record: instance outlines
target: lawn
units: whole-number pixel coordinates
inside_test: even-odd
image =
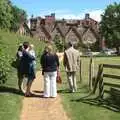
[[[100,119],[107,120],[118,120],[120,117],[120,113],[118,112],[114,112],[114,110],[112,109],[107,109],[106,107],[110,105],[103,105],[99,104],[99,102],[94,99],[97,95],[97,93],[93,95],[86,97],[89,94],[88,85],[88,75],[89,57],[83,57],[81,58],[82,62],[82,83],[80,83],[79,78],[79,72],[77,75],[78,92],[76,93],[69,93],[68,88],[68,84],[66,78],[66,74],[65,74],[63,66],[61,65],[63,84],[59,86],[59,92],[62,97],[62,101],[65,109],[66,110],[69,117],[73,120],[102,120]],[[8,79],[6,84],[2,86],[0,86],[0,120],[19,120],[22,103],[23,95],[20,94],[18,90],[17,81],[16,69],[11,67],[10,66],[10,70]],[[15,57],[15,55],[18,45],[24,41],[29,41],[35,45],[35,49],[37,57],[37,69],[41,68],[40,67],[39,62],[39,56],[41,55],[41,51],[43,51],[44,45],[44,43],[32,39],[28,37],[24,37],[17,35],[13,33],[5,32],[0,30],[0,46],[4,52],[5,56],[7,54],[10,61]],[[95,68],[95,74],[97,74],[98,66],[98,64],[102,63],[119,64],[120,57],[96,57],[94,58]],[[119,70],[106,69],[105,72],[107,73],[120,74],[119,72],[120,72]],[[116,82],[118,81],[113,81],[113,79],[105,79],[108,81],[112,82]],[[84,99],[82,98],[87,97]],[[108,89],[110,88],[105,88]]]
[[[73,119],[71,120],[105,120],[119,120],[120,118],[120,112],[115,112],[116,109],[111,107],[110,105],[106,103],[102,104],[97,100],[95,99],[98,95],[98,93],[97,93],[94,95],[89,95],[88,82],[88,73],[89,59],[90,61],[89,57],[83,57],[81,58],[82,62],[82,83],[80,83],[79,78],[79,72],[77,75],[78,79],[77,77],[78,91],[75,93],[69,93],[68,88],[68,83],[67,81],[65,72],[61,72],[63,81],[63,84],[61,85],[59,85],[59,92],[62,97],[63,100],[62,100],[65,110],[66,110],[69,117]],[[95,74],[97,74],[98,69],[98,65],[102,63],[113,64],[119,64],[120,57],[96,57],[94,58],[93,58],[95,66],[94,65],[95,70]],[[117,75],[119,75],[120,74],[120,70],[104,69],[104,72],[107,73],[111,73]],[[103,79],[106,81],[113,82],[111,83],[116,83],[120,84],[120,81],[115,80],[111,79]],[[62,71],[64,71],[63,65],[61,68]],[[109,90],[109,87],[106,87],[104,88]],[[106,93],[105,96],[106,98]],[[108,93],[107,95],[109,95]]]

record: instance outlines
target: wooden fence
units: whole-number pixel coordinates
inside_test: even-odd
[[[88,75],[89,83],[89,90],[90,90],[94,89],[93,88],[92,89],[93,85],[92,81],[93,83],[92,79],[94,76],[94,62],[92,57],[90,57],[89,65],[88,69],[89,77]],[[82,82],[82,60],[80,60],[79,69],[80,82]]]
[[[112,84],[107,82],[104,82],[103,78],[107,78],[120,79],[120,76],[119,75],[105,74],[103,70],[105,69],[103,68],[105,68],[120,69],[120,65],[116,65],[104,64],[100,64],[99,67],[97,75],[94,86],[93,91],[94,94],[97,88],[98,83],[99,85],[99,97],[102,98],[103,98],[104,92],[104,85],[107,85],[113,87],[120,87],[120,85],[116,84]]]
[[[91,91],[93,88],[93,80],[92,80],[94,76],[94,62],[92,57],[90,57],[89,68],[89,72],[88,70],[89,74],[89,90]]]
[[[82,80],[82,61],[80,59],[79,70],[80,82],[81,84]]]

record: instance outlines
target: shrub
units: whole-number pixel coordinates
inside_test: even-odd
[[[0,49],[0,84],[4,84],[7,80],[9,68],[9,64],[7,56],[3,55],[2,51]]]
[[[62,39],[60,39],[60,38],[57,34],[54,39],[54,42],[56,47],[59,52],[62,52],[64,49],[64,43]]]

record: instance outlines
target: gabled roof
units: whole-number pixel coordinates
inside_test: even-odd
[[[23,24],[24,28],[28,31],[31,36],[33,36],[32,32],[31,31],[27,24],[24,22]]]
[[[71,27],[74,32],[79,39],[80,41],[82,37],[77,30],[77,28],[73,26],[74,27]]]
[[[99,31],[95,29],[91,26],[92,27],[85,27],[84,26],[85,30],[82,35],[82,36],[89,30],[91,30],[94,35],[98,40],[100,37]]]
[[[51,39],[51,35],[50,34],[47,30],[44,25],[41,25],[41,28],[48,39],[49,41]]]
[[[65,37],[58,24],[56,27],[56,28],[60,34],[63,38]]]
[[[63,23],[59,23],[57,24],[63,36],[65,37],[66,34],[69,28],[69,25],[68,27],[64,21]]]

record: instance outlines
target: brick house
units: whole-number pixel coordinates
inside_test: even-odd
[[[99,23],[93,19],[92,18],[91,19],[89,14],[85,14],[85,18],[81,20],[76,19],[76,20],[71,19],[67,20],[66,19],[56,20],[55,18],[55,14],[53,13],[50,15],[48,15],[43,18],[39,17],[33,18],[30,19],[30,30],[33,36],[39,39],[40,40],[45,40],[50,41],[54,40],[54,39],[56,35],[60,37],[60,39],[65,40],[65,42],[67,42],[71,40],[73,40],[78,43],[79,42],[83,44],[91,44],[96,42],[97,41],[99,42],[100,48],[102,48],[104,44],[103,45],[103,41],[99,31]]]

